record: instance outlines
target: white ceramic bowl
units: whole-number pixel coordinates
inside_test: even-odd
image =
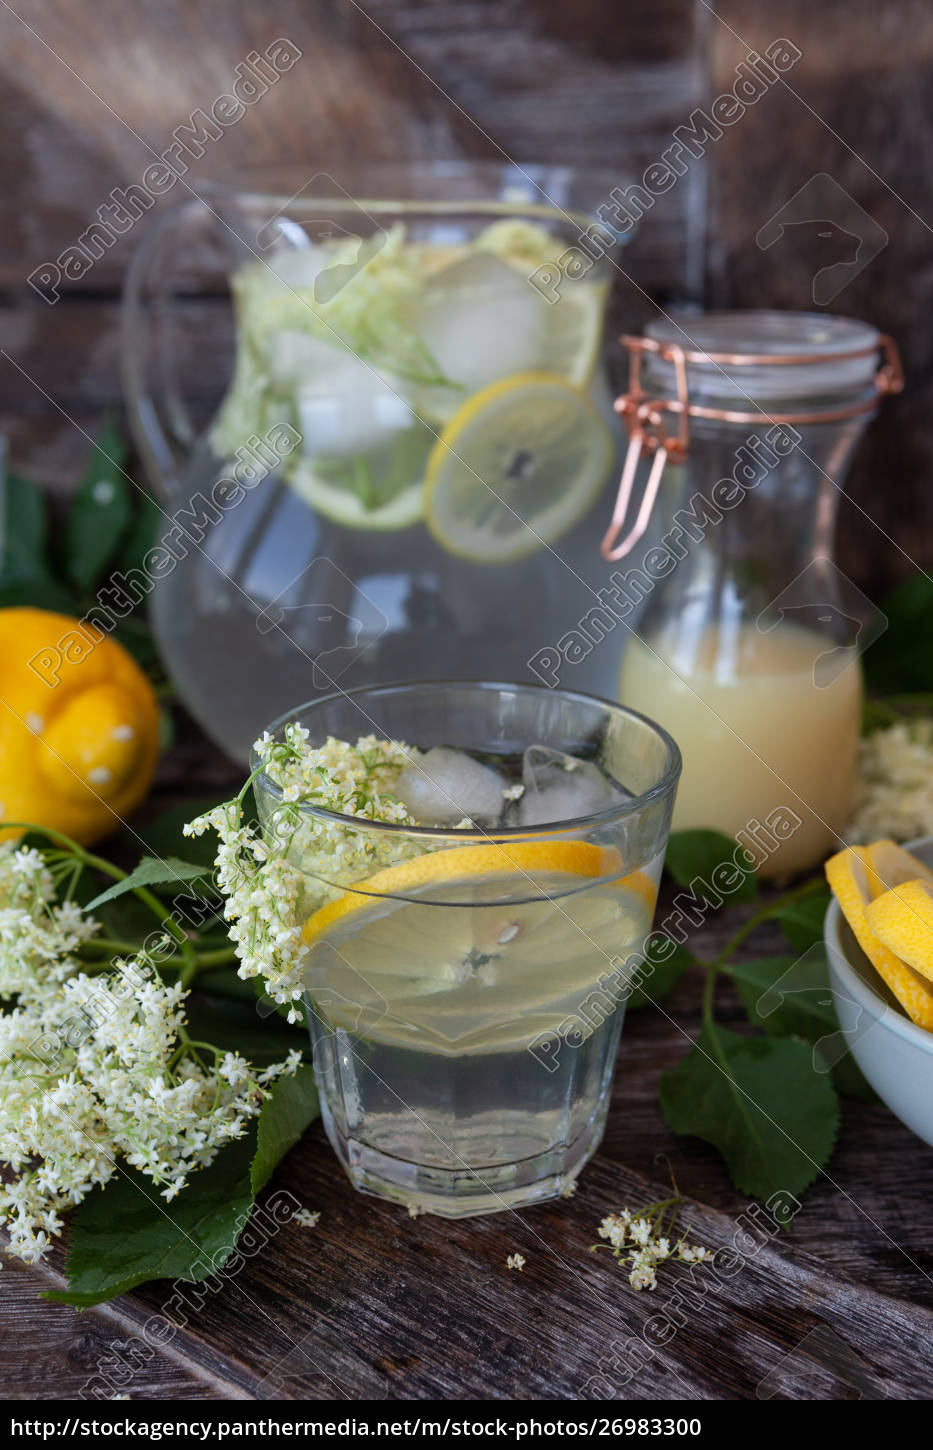
[[[824,929],[834,1003],[846,1043],[866,1079],[896,1116],[925,1142],[933,1146],[933,1034],[915,1025],[905,1014],[861,949],[834,898],[826,914]],[[933,836],[908,844],[907,849],[928,864],[933,866]]]

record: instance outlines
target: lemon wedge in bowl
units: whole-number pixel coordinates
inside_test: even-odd
[[[859,945],[891,992],[912,1021],[928,1030],[933,1030],[933,981],[919,972],[886,944],[875,931],[877,916],[873,909],[882,898],[872,901],[870,871],[864,848],[850,847],[829,858],[825,866],[828,883]]]
[[[448,552],[476,563],[501,564],[516,560],[552,544],[583,517],[601,493],[614,460],[614,438],[585,394],[557,374],[533,371],[506,378],[476,393],[451,419],[436,442],[428,460],[425,499],[425,521],[433,537]]]

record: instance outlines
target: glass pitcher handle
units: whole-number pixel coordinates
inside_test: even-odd
[[[150,482],[166,498],[180,493],[182,476],[200,430],[193,421],[179,389],[173,294],[177,281],[177,256],[191,241],[190,234],[209,212],[200,199],[193,198],[173,208],[147,229],[128,269],[122,301],[121,326],[121,361],[124,392],[130,428]]]

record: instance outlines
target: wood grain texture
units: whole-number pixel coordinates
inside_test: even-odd
[[[933,395],[933,346],[925,319],[933,301],[933,188],[928,165],[933,68],[933,11],[913,0],[879,8],[868,0],[816,8],[799,0],[762,8],[751,0],[729,0],[715,25],[715,87],[728,86],[743,55],[782,33],[804,53],[794,69],[717,142],[712,158],[715,173],[716,215],[711,256],[711,298],[723,306],[813,309],[813,280],[820,265],[841,260],[818,217],[809,225],[790,225],[781,240],[764,251],[756,243],[757,232],[818,173],[829,176],[837,191],[837,212],[827,218],[855,236],[841,245],[862,247],[873,223],[887,234],[886,244],[827,305],[827,309],[867,320],[894,336],[903,354],[907,383],[903,397],[887,401],[859,450],[840,515],[840,563],[857,581],[877,594],[918,567],[933,566],[933,525],[927,483],[933,463],[933,432],[929,425]]]

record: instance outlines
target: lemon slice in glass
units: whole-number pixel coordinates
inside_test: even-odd
[[[613,438],[595,408],[579,390],[554,374],[534,372],[515,375],[481,390],[458,411],[436,442],[427,464],[425,520],[435,540],[448,552],[478,563],[509,563],[552,543],[582,518],[601,492],[614,458]]]
[[[612,962],[637,947],[650,927],[655,882],[641,870],[617,877],[623,859],[614,848],[560,840],[551,842],[495,843],[443,850],[383,870],[310,917],[302,936],[310,951],[306,979],[317,1010],[334,1025],[375,1033],[383,1040],[430,1050],[480,1051],[505,1046],[517,1035],[524,1046],[544,1024],[557,1025],[578,995],[603,982],[612,996]],[[621,993],[625,972],[619,972],[614,992]]]

